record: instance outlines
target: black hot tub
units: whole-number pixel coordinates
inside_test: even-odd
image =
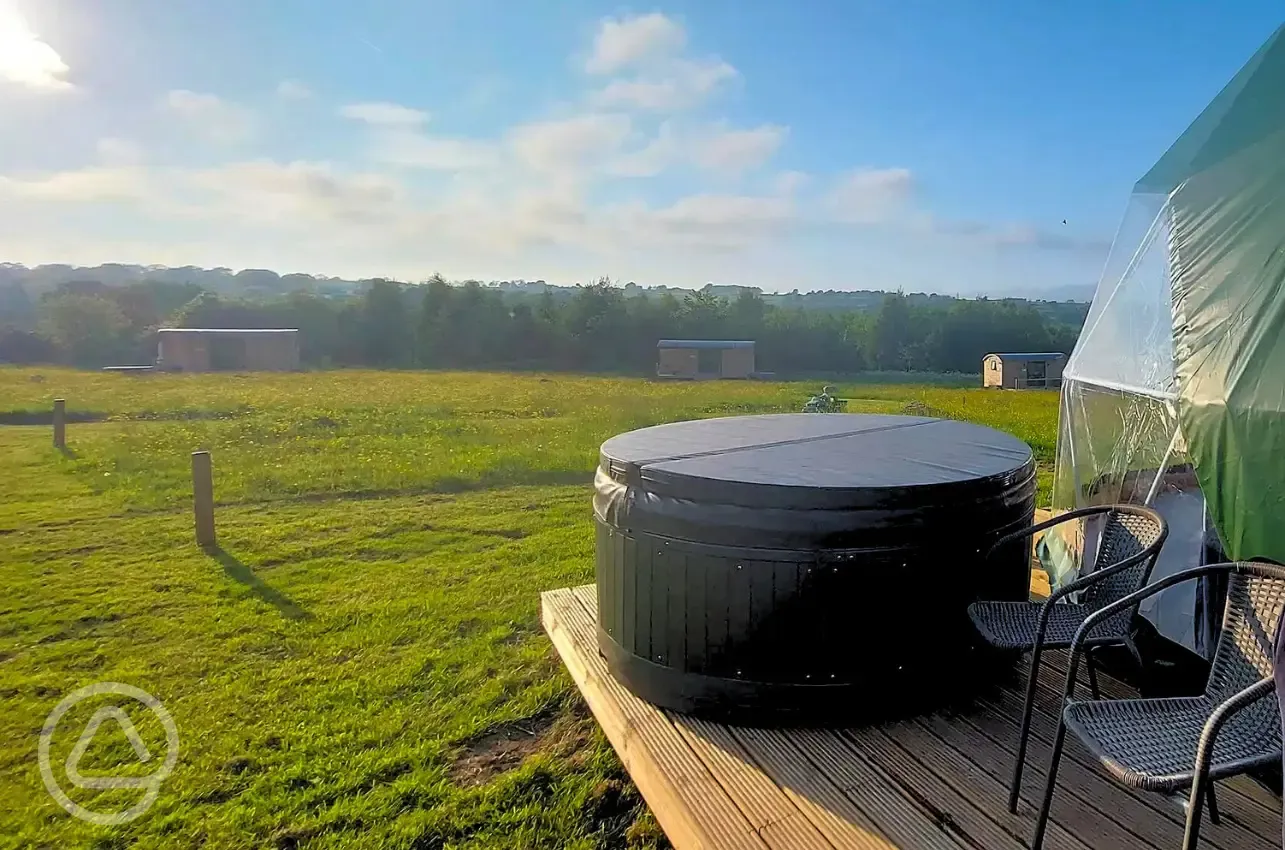
[[[1000,536],[1031,523],[1037,483],[1030,447],[1011,435],[969,423],[911,416],[828,414],[783,414],[689,421],[643,429],[614,437],[602,445],[595,496],[599,645],[613,674],[639,696],[664,707],[717,717],[796,721],[833,714],[849,717],[950,699],[985,678],[993,660],[982,650],[967,619],[966,606],[975,599],[1026,599],[1030,588],[1026,549],[1018,544],[986,561],[982,556]]]

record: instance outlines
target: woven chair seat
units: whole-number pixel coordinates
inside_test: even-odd
[[[1000,649],[1031,649],[1035,641],[1038,620],[1043,603],[990,601],[975,603],[969,606],[968,613],[974,625],[987,643]],[[1079,627],[1094,609],[1088,605],[1072,604],[1053,604],[1042,643],[1045,648],[1069,647]],[[1119,640],[1126,636],[1130,618],[1130,612],[1124,612],[1119,616],[1111,617],[1094,629],[1090,641]]]
[[[1189,788],[1192,783],[1197,746],[1204,726],[1220,702],[1205,696],[1184,698],[1083,701],[1070,701],[1062,714],[1068,730],[1076,734],[1103,766],[1123,784],[1144,790],[1166,792]],[[1281,759],[1281,728],[1274,695],[1260,700],[1232,716],[1214,742],[1210,775],[1215,780]]]

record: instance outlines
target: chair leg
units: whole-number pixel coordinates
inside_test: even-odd
[[[1207,796],[1211,803],[1211,820],[1212,818],[1212,808],[1216,806],[1211,793],[1212,785],[1205,774],[1198,772],[1193,782],[1187,807],[1187,816],[1182,847],[1186,850],[1197,850],[1203,805],[1202,799]],[[1206,784],[1210,786],[1207,790]]]
[[[1051,809],[1051,805],[1056,785],[1056,780],[1065,739],[1066,727],[1060,715],[1058,727],[1051,755],[1047,776],[1047,783],[1034,835],[1029,850],[1041,850]]]
[[[1085,653],[1086,668],[1090,687],[1091,695],[1094,700],[1101,700],[1096,668],[1094,661],[1094,648],[1088,648]]]
[[[1016,814],[1020,795],[1023,771],[1037,682],[1038,668],[1041,652],[1039,645],[1033,648],[1031,656],[1027,689],[1019,735],[1019,739],[1012,779],[1008,804],[1010,813]]]
[[[1215,787],[1216,783],[1209,779],[1205,793],[1205,801],[1208,805],[1210,821],[1216,826],[1221,824],[1219,812],[1216,800]]]

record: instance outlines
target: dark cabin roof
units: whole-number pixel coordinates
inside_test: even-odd
[[[657,349],[735,349],[752,348],[756,345],[754,341],[720,340],[686,340],[662,339],[657,342]]]
[[[1012,353],[1004,352],[997,352],[986,355],[986,357],[998,357],[1005,359],[1020,361],[1029,360],[1046,360],[1063,359],[1067,356],[1061,352]]]

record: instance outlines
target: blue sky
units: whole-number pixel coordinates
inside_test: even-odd
[[[887,288],[955,293],[1054,293],[1095,283],[1132,185],[1280,23],[1277,4],[1084,0],[1080,2],[783,2],[716,0],[633,7],[574,0],[552,3],[487,0],[0,0],[0,261],[92,263],[107,261],[249,267],[352,276],[522,278],[568,283],[605,275],[652,285],[748,284],[770,289]]]

